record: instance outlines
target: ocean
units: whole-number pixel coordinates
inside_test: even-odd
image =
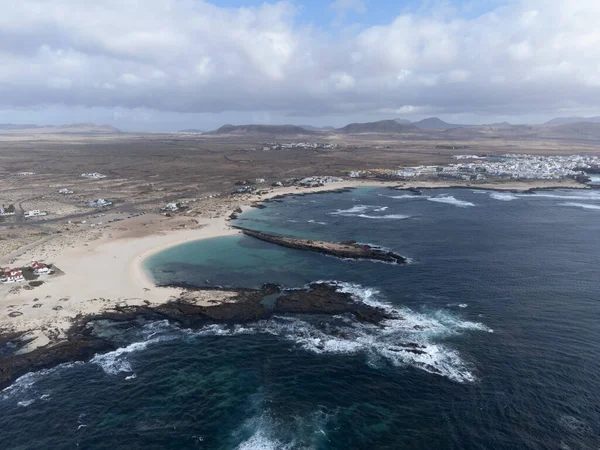
[[[68,364],[22,377],[0,395],[0,448],[5,449],[439,449],[597,449],[600,445],[600,255],[600,191],[541,191],[531,195],[466,189],[423,190],[422,195],[383,188],[361,188],[346,192],[286,197],[244,214],[236,224],[270,233],[333,241],[354,240],[384,247],[409,258],[409,265],[347,260],[284,248],[243,236],[232,236],[190,243],[161,252],[147,261],[147,269],[158,283],[186,283],[195,285],[257,288],[267,282],[298,289],[314,282],[327,282],[353,295],[356,301],[384,308],[395,315],[380,326],[360,323],[347,316],[279,316],[250,325],[210,325],[198,330],[181,329],[162,321],[127,324],[98,323],[96,332],[119,343],[120,349],[83,363]],[[399,343],[416,343],[422,352],[398,352]]]

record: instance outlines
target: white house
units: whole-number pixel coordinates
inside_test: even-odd
[[[57,193],[65,195],[72,194],[75,192],[66,188],[64,188],[57,191],[59,192]]]
[[[108,206],[112,205],[112,202],[104,199],[98,199],[94,201],[88,203],[88,206],[93,207],[99,207]]]
[[[1,281],[4,283],[12,283],[17,282],[24,281],[24,278],[21,270],[20,269],[16,269],[4,268],[3,271],[3,277]]]
[[[38,275],[49,274],[51,270],[50,269],[46,264],[40,263],[37,261],[33,261],[31,265],[31,266],[34,270],[34,274]]]
[[[26,218],[33,217],[41,216],[45,216],[48,214],[45,212],[43,212],[39,210],[32,210],[24,213],[24,215]]]
[[[179,208],[176,203],[168,203],[163,209],[163,210],[168,211],[177,211]]]

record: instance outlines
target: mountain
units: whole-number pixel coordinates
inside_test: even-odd
[[[504,121],[504,122],[488,124],[482,126],[495,127],[511,127],[512,125],[511,123]]]
[[[290,125],[232,125],[228,124],[223,126],[216,130],[204,133],[206,135],[246,135],[250,134],[275,135],[303,135],[312,134],[315,132],[298,126]]]
[[[0,130],[16,130],[29,129],[38,128],[38,126],[37,125],[29,124],[14,124],[9,123],[5,124],[0,124]]]
[[[600,140],[600,121],[596,122],[587,121],[583,122],[569,123],[567,124],[541,128],[545,132],[541,135],[548,138],[577,141],[579,140],[592,141],[596,141]]]
[[[58,125],[60,126],[52,125],[17,124],[0,124],[0,131],[43,134],[74,133],[74,134],[81,133],[100,133],[105,134],[120,133],[122,131],[110,125],[97,125],[93,123],[74,123],[76,124]]]
[[[410,125],[412,122],[410,120],[399,118],[395,118],[397,119],[392,119],[396,122],[400,124],[406,125]]]
[[[459,125],[451,124],[447,123],[436,117],[431,118],[427,118],[417,122],[415,122],[412,124],[418,128],[425,129],[443,129],[460,128],[465,125]]]
[[[585,122],[600,123],[600,117],[596,116],[597,117],[563,117],[555,118],[551,120],[544,123],[543,125],[548,126],[557,126]]]
[[[383,121],[364,123],[353,123],[337,130],[338,132],[347,134],[352,133],[402,133],[414,131],[415,127],[411,125],[401,124],[393,120],[383,120]]]

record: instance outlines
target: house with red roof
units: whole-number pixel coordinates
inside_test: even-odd
[[[3,272],[3,277],[0,282],[7,283],[11,283],[23,281],[25,280],[21,269],[15,269],[5,268],[1,271]]]
[[[50,272],[50,268],[45,264],[41,263],[37,261],[33,261],[31,265],[32,269],[34,270],[34,274],[37,275],[49,274]]]

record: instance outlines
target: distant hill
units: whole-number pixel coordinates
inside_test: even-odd
[[[203,130],[197,129],[191,128],[193,129],[188,129],[180,130],[177,132],[182,133],[203,133]]]
[[[541,128],[544,132],[542,136],[544,137],[567,140],[573,140],[600,141],[600,122],[593,122],[587,121],[585,122],[580,122]]]
[[[504,121],[504,122],[488,124],[482,126],[497,127],[511,127],[512,125],[511,123]]]
[[[399,118],[395,118],[397,119],[392,119],[396,122],[400,124],[408,125],[412,123],[410,120]]]
[[[335,129],[333,126],[329,126],[317,127],[309,125],[300,125],[300,127],[310,131],[330,131]]]
[[[465,126],[463,125],[450,124],[436,117],[432,117],[416,122],[411,123],[418,128],[423,129],[442,129],[461,128]]]
[[[206,135],[255,135],[259,134],[266,135],[301,135],[312,134],[315,132],[298,126],[290,125],[228,125],[223,126],[216,130],[204,133]]]
[[[555,118],[549,121],[544,123],[543,125],[550,126],[556,126],[572,124],[584,122],[600,123],[600,117],[596,116],[597,117],[563,117]]]
[[[7,123],[5,124],[0,124],[0,130],[14,130],[31,129],[36,128],[39,126],[32,124],[15,124]]]
[[[415,127],[411,125],[401,124],[394,120],[383,120],[383,121],[364,123],[353,123],[337,130],[338,132],[350,134],[351,133],[401,133],[414,131]]]
[[[31,133],[43,134],[68,133],[104,133],[108,134],[113,133],[120,133],[120,130],[110,125],[97,125],[93,123],[74,123],[76,124],[61,125],[57,126],[53,125],[16,124],[0,124],[0,131]]]

